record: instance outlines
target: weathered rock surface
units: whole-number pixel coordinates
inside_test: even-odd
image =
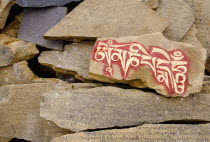
[[[154,89],[159,93],[166,96],[173,96],[171,97],[180,96],[185,97],[190,94],[199,92],[201,90],[204,76],[205,65],[206,55],[206,50],[203,48],[199,48],[192,45],[178,42],[174,42],[167,39],[160,33],[156,33],[152,34],[149,34],[137,37],[108,38],[99,38],[94,48],[90,64],[89,73],[89,78],[104,82],[115,83],[125,83],[138,88],[147,87]]]
[[[2,67],[10,65],[20,61],[27,60],[31,58],[32,58],[39,53],[38,49],[37,49],[35,44],[25,42],[25,41],[20,40],[16,38],[10,37],[6,35],[2,34],[0,34],[0,67]]]
[[[210,120],[210,116],[209,111],[210,111],[209,94],[202,94],[192,95],[186,98],[173,98],[169,99],[163,96],[159,96],[153,93],[148,93],[137,90],[122,89],[113,87],[97,87],[99,88],[85,89],[79,89],[64,91],[50,91],[43,94],[43,99],[41,103],[40,115],[44,118],[51,121],[55,122],[59,127],[71,130],[77,132],[84,130],[116,127],[131,126],[139,125],[145,123],[155,123],[167,121],[186,120],[191,121],[195,120],[208,121]]]
[[[159,8],[158,7],[159,5],[159,1],[161,0],[140,0],[143,2],[153,9]]]
[[[182,0],[172,0],[174,1],[168,0],[161,0],[158,8],[157,11],[161,16],[169,20],[169,25],[164,32],[164,36],[169,39],[172,40],[177,41],[181,41],[181,40],[185,35],[188,31],[192,25],[195,19],[195,16],[193,11],[189,5]]]
[[[125,129],[117,129],[100,131],[92,132],[85,132],[67,135],[56,138],[55,138],[50,142],[102,142],[100,141],[107,142],[164,142],[185,141],[195,142],[202,141],[210,141],[210,126],[209,124],[197,125],[176,125],[156,124],[152,124],[150,125],[145,125],[133,128]]]
[[[63,6],[67,4],[73,2],[77,2],[82,0],[16,0],[17,4],[18,4],[23,7],[41,7],[56,6]]]
[[[31,83],[32,80],[36,77],[33,72],[29,69],[28,64],[26,61],[22,61],[17,63],[16,63],[10,66],[5,67],[1,68],[0,69],[0,86],[6,85],[17,84],[24,84]]]
[[[35,43],[40,46],[45,47],[50,49],[61,50],[63,49],[63,43],[62,41],[58,41],[46,40],[43,38],[44,33],[45,33],[51,28],[55,25],[65,16],[67,12],[67,8],[65,7],[52,7],[48,8],[34,9],[31,8],[25,9],[22,20],[22,22],[19,33],[18,34],[18,38],[20,39],[34,43]]]
[[[159,32],[163,32],[168,25],[168,21],[161,17],[149,7],[139,1],[135,0],[115,0],[110,3],[110,0],[89,0],[83,2],[79,5],[65,17],[55,26],[47,32],[44,36],[47,39],[59,39],[68,40],[95,39],[98,37],[112,37],[133,36],[137,36],[149,33]]]
[[[22,16],[24,14],[22,13],[16,16],[14,21],[13,21],[6,27],[2,30],[2,33],[12,37],[17,37],[18,36],[18,32],[20,28]]]
[[[88,79],[88,72],[91,55],[93,47],[95,42],[90,41],[84,41],[82,42],[66,45],[63,52],[55,51],[48,51],[42,52],[40,56],[39,57],[39,62],[43,65],[49,66],[53,68],[55,71],[67,74],[73,74],[76,78],[81,80],[84,81],[87,79]]]
[[[195,20],[194,24],[195,24],[198,31],[198,34],[196,35],[198,38],[198,39],[202,44],[208,51],[208,55],[210,56],[210,24],[209,26],[210,20],[210,1],[208,0],[183,0],[191,6],[195,14],[196,19]]]
[[[6,138],[0,137],[0,141],[3,142],[8,142],[13,138]]]
[[[9,12],[13,4],[14,6],[15,2],[11,0],[0,0],[0,29],[3,29],[5,25],[7,18],[9,14]]]
[[[54,89],[55,85],[48,83],[42,83],[38,84],[18,85],[13,85],[0,87],[0,126],[1,124],[0,131],[0,136],[5,137],[15,137],[17,138],[35,142],[49,142],[52,137],[56,137],[70,133],[70,131],[65,130],[58,127],[53,123],[46,120],[40,117],[40,102],[41,98],[40,94]]]

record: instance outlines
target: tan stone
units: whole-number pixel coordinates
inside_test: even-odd
[[[177,124],[179,125],[170,124],[172,125],[166,124],[151,124],[149,125],[145,125],[137,127],[126,129],[116,129],[88,132],[84,132],[73,134],[66,135],[56,138],[55,138],[50,142],[103,142],[155,142],[168,142],[181,141],[185,142],[188,141],[192,142],[205,141],[210,141],[210,126],[209,124],[197,125],[183,125]]]
[[[161,16],[169,20],[169,25],[164,32],[164,36],[169,39],[172,40],[177,41],[181,41],[181,40],[185,35],[188,31],[192,25],[195,19],[195,17],[193,11],[189,5],[182,0],[161,0],[158,8],[157,11]]]
[[[5,25],[7,17],[8,17],[10,9],[11,9],[12,5],[16,4],[15,3],[14,1],[10,0],[0,0],[0,29],[3,29]]]
[[[0,137],[0,142],[8,142],[13,138],[6,138]]]
[[[191,6],[195,14],[196,19],[194,23],[195,24],[198,31],[198,34],[196,35],[201,43],[208,51],[208,55],[210,56],[210,23],[209,25],[210,21],[210,1],[208,0],[183,0]]]
[[[154,9],[158,8],[159,4],[159,1],[161,0],[140,0],[140,1],[145,3],[146,4],[151,8]]]
[[[30,43],[20,40],[16,38],[10,37],[3,34],[0,34],[0,67],[7,66],[15,63],[20,61],[27,60],[31,58],[32,58],[40,52],[37,49],[35,44]]]
[[[168,25],[168,21],[161,17],[149,7],[139,1],[135,0],[115,0],[110,3],[110,0],[89,0],[83,2],[79,5],[43,36],[47,39],[54,39],[73,40],[77,41],[83,39],[95,39],[98,37],[112,37],[133,36],[137,36],[149,33],[159,32],[163,32]]]
[[[14,21],[13,21],[6,27],[2,30],[2,33],[12,37],[17,37],[19,29],[20,29],[21,21],[23,13],[20,14],[16,16]]]
[[[210,95],[201,93],[200,94],[192,95],[186,98],[173,98],[169,99],[163,96],[159,96],[154,93],[149,93],[134,89],[123,89],[112,87],[96,87],[98,88],[84,89],[79,89],[64,91],[55,90],[42,94],[43,98],[41,102],[40,115],[44,118],[53,122],[57,124],[59,127],[71,130],[77,132],[85,130],[117,127],[134,126],[146,123],[155,123],[169,121],[173,120],[174,121],[182,120],[195,121],[210,121],[210,115],[209,113],[210,109]]]
[[[28,64],[26,61],[21,61],[23,62],[19,62],[14,64],[13,65],[1,68],[0,69],[0,86],[6,85],[19,84],[24,84],[31,83],[32,80],[36,77],[33,72],[29,69]]]
[[[105,40],[110,39],[115,40],[120,43],[125,43],[136,42],[144,45],[146,50],[144,61],[140,55],[144,53],[139,52],[143,50],[139,49],[131,52],[132,49],[128,47],[128,53],[134,53],[136,54],[131,56],[134,58],[125,57],[120,54],[114,56],[119,57],[118,61],[114,61],[112,58],[108,59],[113,55],[112,51],[108,57],[105,56],[106,50],[104,51],[98,52],[98,58],[104,57],[103,59],[108,63],[104,63],[98,60],[98,62],[94,54],[90,63],[89,74],[89,78],[104,82],[115,83],[125,83],[135,87],[141,88],[145,86],[149,88],[154,89],[159,93],[166,96],[173,96],[171,97],[180,96],[185,97],[190,94],[199,92],[201,90],[204,76],[205,65],[206,55],[206,50],[203,48],[199,48],[192,45],[179,42],[174,42],[167,39],[160,33],[155,33],[153,34],[149,34],[137,37],[108,38],[100,38],[97,40]],[[167,90],[171,87],[164,87],[164,82],[170,84],[170,80],[174,80],[171,76],[175,77],[176,73],[174,74],[175,68],[171,72],[167,70],[173,69],[169,66],[172,66],[173,62],[166,65],[161,61],[168,62],[168,59],[160,57],[157,56],[162,55],[166,57],[166,55],[170,56],[170,60],[172,62],[176,58],[172,59],[172,56],[176,56],[175,53],[180,53],[183,57],[185,53],[188,59],[184,62],[188,62],[185,68],[188,70],[188,75],[185,75],[188,81],[183,79],[186,84],[187,85],[183,85],[183,90],[176,91],[174,86],[174,94],[172,90]],[[151,46],[157,46],[163,49],[169,53],[164,53],[161,51],[154,51],[152,55],[147,50],[151,50]],[[122,74],[124,70],[123,69],[123,62],[125,58],[125,64],[130,70],[127,71],[126,77]],[[109,66],[109,62],[110,60],[110,67],[112,71],[112,76],[109,76],[109,70],[107,70]],[[135,62],[137,65],[139,60],[139,65],[145,65],[134,69]],[[132,58],[133,64],[129,64],[129,62]],[[176,82],[171,83],[171,85],[175,86]],[[113,52],[118,53],[117,49],[113,51]],[[183,67],[178,65],[173,67]],[[159,54],[153,57],[155,53]],[[147,63],[151,61],[153,63]],[[160,81],[162,77],[163,81]],[[167,74],[168,76],[168,82],[167,79]],[[180,50],[183,52],[181,54]],[[93,50],[96,51],[96,48]],[[146,58],[148,55],[148,59]],[[186,89],[184,92],[184,88]]]
[[[63,52],[55,51],[48,51],[42,52],[40,56],[39,57],[39,62],[43,65],[49,66],[53,68],[56,72],[59,72],[67,74],[73,74],[75,77],[76,78],[81,80],[84,81],[88,79],[88,71],[90,60],[91,55],[93,47],[95,42],[89,42],[83,41],[85,42],[82,42],[70,44],[66,46],[65,47]]]
[[[40,83],[36,84],[13,85],[0,87],[0,115],[1,113],[0,122],[0,136],[5,137],[14,137],[19,139],[23,139],[34,142],[49,142],[52,137],[56,137],[70,133],[70,131],[62,129],[58,127],[52,122],[46,120],[40,117],[40,102],[41,98],[40,94],[55,89],[55,84],[47,83]]]

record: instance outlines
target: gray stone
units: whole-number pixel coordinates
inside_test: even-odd
[[[202,93],[190,96],[186,98],[173,98],[169,99],[163,96],[160,96],[154,93],[147,93],[139,90],[135,90],[123,89],[112,87],[97,87],[99,88],[83,89],[79,89],[64,91],[60,91],[56,90],[47,92],[43,94],[43,98],[41,102],[40,115],[44,118],[48,120],[52,121],[58,125],[59,127],[71,130],[77,132],[90,129],[97,129],[117,127],[133,126],[140,125],[146,123],[155,123],[174,120],[172,121],[185,120],[192,121],[196,120],[203,121],[210,121],[210,100],[210,95]]]
[[[73,2],[77,2],[82,0],[16,0],[17,4],[18,4],[23,7],[40,7],[55,6],[63,6],[67,4]]]
[[[18,34],[18,38],[26,41],[34,43],[40,46],[45,47],[50,49],[61,50],[63,49],[63,41],[57,41],[45,40],[43,37],[44,33],[46,32],[55,25],[65,16],[67,12],[67,8],[65,7],[51,7],[49,8],[43,8],[37,9],[29,8],[25,9],[22,20],[22,23]]]

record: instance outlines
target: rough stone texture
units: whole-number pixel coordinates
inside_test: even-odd
[[[44,33],[45,33],[51,28],[55,25],[65,16],[67,12],[67,8],[65,7],[52,7],[48,8],[34,9],[31,8],[25,9],[22,20],[22,22],[19,33],[18,34],[18,38],[23,40],[38,44],[40,46],[45,47],[50,49],[61,50],[63,49],[63,41],[59,41],[45,40],[43,37]]]
[[[0,0],[0,29],[3,29],[5,25],[7,18],[9,14],[9,12],[13,4],[14,6],[15,2],[10,0]]]
[[[159,4],[159,1],[161,0],[140,0],[149,6],[150,8],[154,9],[158,8]]]
[[[173,98],[169,99],[163,96],[159,96],[153,93],[148,93],[137,90],[122,89],[113,87],[97,87],[99,88],[85,89],[78,89],[66,91],[50,91],[42,95],[43,97],[41,104],[40,115],[44,118],[51,121],[55,122],[59,127],[71,130],[77,132],[84,130],[93,129],[109,128],[114,127],[132,126],[139,125],[145,123],[155,123],[167,121],[186,120],[191,121],[195,120],[206,121],[210,121],[210,105],[209,98],[210,100],[210,95],[201,93],[201,94],[192,95],[186,98]]]
[[[16,0],[17,4],[18,4],[23,7],[41,7],[56,6],[63,6],[67,4],[73,2],[77,2],[82,0]]]
[[[22,13],[16,16],[14,21],[13,21],[6,27],[2,30],[2,33],[12,37],[17,37],[18,36],[18,32],[20,28],[22,16],[24,14]]]
[[[6,138],[0,137],[0,142],[8,142],[13,138]]]
[[[6,35],[2,34],[0,34],[0,67],[2,67],[10,65],[20,61],[27,60],[34,57],[35,55],[39,53],[38,49],[37,49],[35,44],[31,43],[28,43],[24,41],[20,40],[16,38],[10,37]]]
[[[14,137],[19,139],[23,139],[34,142],[49,142],[52,137],[56,137],[70,133],[70,131],[65,130],[58,127],[55,124],[44,119],[39,116],[40,110],[40,102],[41,98],[40,94],[54,89],[55,85],[48,83],[42,83],[38,84],[18,85],[13,85],[0,87],[0,116],[1,114],[0,121],[1,126],[0,131],[0,136],[5,137]]]
[[[150,46],[159,46],[163,49],[166,49],[167,51],[180,50],[185,53],[187,57],[190,61],[190,66],[188,66],[188,82],[186,85],[187,90],[183,94],[175,92],[175,94],[170,94],[170,90],[166,90],[166,87],[164,87],[164,84],[161,85],[156,82],[157,78],[152,74],[154,72],[147,66],[143,66],[139,68],[135,69],[131,68],[127,75],[125,79],[121,74],[121,66],[114,63],[112,59],[112,66],[113,74],[111,77],[104,73],[104,65],[109,66],[102,62],[98,61],[92,59],[90,63],[89,74],[89,78],[104,82],[115,83],[125,83],[138,88],[147,87],[154,89],[159,93],[166,96],[173,96],[171,97],[180,96],[185,97],[190,94],[199,92],[202,87],[203,80],[204,76],[205,65],[206,55],[206,50],[203,48],[199,48],[192,45],[178,42],[174,42],[167,39],[160,33],[155,33],[153,34],[149,34],[137,37],[124,37],[116,39],[114,38],[100,38],[97,40],[102,40],[111,39],[115,40],[120,43],[136,42],[144,45],[148,51]],[[156,61],[154,67],[157,69],[159,65],[166,66],[160,61]],[[164,73],[167,73],[166,68],[163,68]],[[99,53],[103,55],[107,51],[103,51],[103,53],[101,52]],[[128,64],[127,60],[131,58],[126,58],[126,64]],[[136,60],[136,55],[132,55]],[[121,59],[124,59],[123,55]],[[144,61],[139,59],[138,59],[140,61]],[[156,67],[156,62],[158,64]],[[156,77],[160,77],[159,75]],[[101,57],[100,55],[97,56]]]
[[[95,39],[98,37],[112,37],[133,36],[137,36],[149,33],[159,32],[163,32],[168,25],[168,21],[161,17],[149,7],[139,1],[135,0],[115,0],[111,2],[108,0],[86,0],[83,2],[74,9],[55,26],[47,32],[44,36],[47,39],[59,39],[68,40]]]
[[[55,71],[67,74],[73,74],[76,78],[81,80],[84,81],[87,79],[88,79],[88,71],[91,55],[93,47],[95,42],[89,42],[84,41],[82,42],[66,45],[63,52],[55,51],[48,51],[42,52],[40,56],[39,57],[39,62],[43,65],[49,66],[53,68]]]
[[[161,0],[158,8],[157,11],[161,16],[169,20],[169,25],[164,32],[164,36],[169,39],[172,40],[177,41],[181,41],[181,40],[185,35],[188,31],[192,25],[195,19],[194,13],[190,6],[182,0]]]
[[[5,67],[1,68],[0,69],[0,86],[6,85],[17,84],[22,84],[31,83],[32,80],[36,77],[33,72],[29,69],[28,64],[26,61],[22,61],[17,63],[16,63],[10,66]]]
[[[210,126],[209,124],[197,125],[176,125],[156,124],[153,124],[149,125],[145,125],[133,128],[125,129],[117,129],[107,130],[92,132],[85,132],[67,135],[56,138],[55,138],[50,142],[103,142],[155,142],[165,142],[184,141],[182,142],[188,141],[192,142],[205,141],[210,141]]]
[[[198,34],[196,35],[198,38],[198,39],[202,44],[208,51],[208,55],[210,56],[210,23],[209,25],[210,21],[210,1],[208,0],[183,0],[191,6],[195,14],[196,20],[194,22],[198,31]]]

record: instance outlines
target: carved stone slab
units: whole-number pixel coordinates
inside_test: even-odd
[[[191,120],[210,121],[210,100],[210,95],[202,93],[196,95],[192,95],[186,98],[173,98],[169,99],[163,96],[159,96],[153,93],[148,93],[137,90],[122,89],[113,87],[97,87],[99,88],[87,89],[79,89],[63,91],[50,91],[42,95],[43,99],[41,103],[40,115],[44,118],[51,121],[55,122],[59,127],[71,130],[77,132],[90,129],[96,129],[139,125],[145,123],[155,123],[174,120]]]
[[[160,16],[150,8],[144,4],[140,1],[134,0],[115,0],[110,2],[110,0],[89,0],[83,2],[79,5],[64,18],[55,26],[47,32],[44,36],[47,39],[60,39],[67,40],[90,39],[95,39],[98,37],[112,37],[133,36],[137,36],[149,33],[159,32],[163,32],[168,25],[168,21]]]
[[[209,124],[203,125],[163,125],[165,124],[158,125],[152,124],[154,125],[145,125],[133,128],[125,129],[119,129],[107,130],[92,132],[83,132],[81,133],[71,134],[56,138],[55,138],[50,142],[102,142],[100,141],[107,142],[159,142],[164,142],[185,141],[195,142],[202,141],[210,141],[210,126]]]
[[[156,33],[152,34],[148,34],[143,36],[135,37],[109,38],[99,38],[97,41],[93,50],[92,57],[89,70],[89,74],[90,78],[100,81],[104,82],[117,83],[125,83],[139,88],[146,87],[154,89],[159,93],[163,95],[172,97],[179,96],[185,97],[190,94],[199,92],[202,86],[204,75],[206,55],[206,50],[203,48],[196,47],[190,44],[186,44],[182,43],[174,42],[167,39],[160,33]]]
[[[57,41],[45,40],[43,37],[44,33],[46,32],[55,25],[65,16],[67,12],[67,8],[65,7],[49,7],[51,8],[32,9],[29,8],[25,9],[22,20],[22,23],[18,34],[18,38],[26,41],[34,43],[40,46],[45,47],[50,49],[61,50],[63,49],[63,42],[61,41]]]

